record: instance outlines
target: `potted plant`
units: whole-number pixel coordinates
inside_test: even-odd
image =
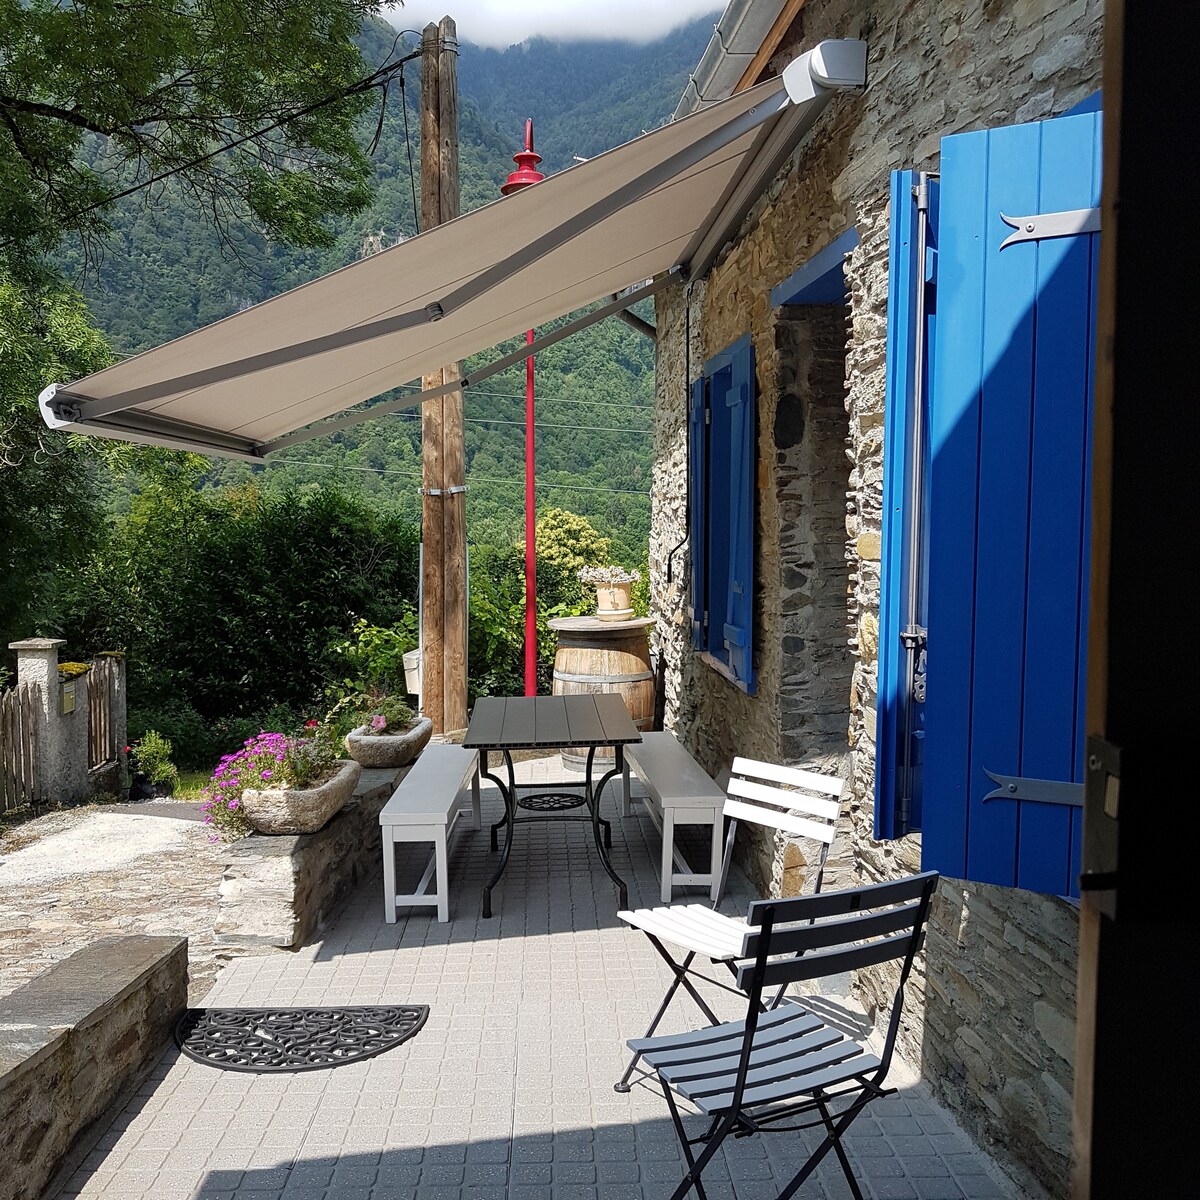
[[[129,790],[129,801],[134,802],[173,795],[178,773],[171,760],[172,744],[166,737],[151,729],[125,749],[131,764],[132,779]]]
[[[231,839],[255,832],[270,834],[296,834],[317,832],[342,808],[353,793],[362,769],[356,761],[337,759],[328,731],[317,727],[309,737],[289,737],[279,733],[263,732],[245,742],[241,751],[223,757],[203,793],[204,821]]]
[[[342,740],[347,753],[365,768],[394,768],[406,765],[414,760],[428,743],[432,734],[432,720],[416,716],[411,708],[395,695],[372,690],[349,694],[328,714],[326,721],[339,730],[347,729]]]
[[[626,620],[632,617],[631,590],[634,583],[641,582],[641,573],[637,569],[631,570],[615,565],[581,568],[578,572],[579,581],[595,587],[597,592],[597,615],[600,619],[613,621]]]
[[[350,638],[331,647],[349,668],[348,676],[329,696],[336,701],[326,715],[322,727],[328,729],[333,742],[367,768],[395,768],[409,764],[422,751],[433,733],[432,720],[417,716],[403,698],[408,690],[405,661],[412,653],[416,619],[414,613],[393,627],[376,627],[361,619],[355,623]]]

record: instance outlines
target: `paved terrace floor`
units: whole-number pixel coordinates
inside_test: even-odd
[[[296,953],[237,959],[221,974],[206,1001],[213,1006],[427,1003],[432,1015],[416,1038],[367,1062],[293,1075],[250,1075],[217,1070],[169,1052],[56,1194],[115,1200],[665,1200],[683,1175],[680,1155],[662,1095],[645,1084],[622,1096],[612,1090],[625,1064],[624,1039],[642,1034],[669,978],[646,939],[617,922],[615,892],[596,861],[587,825],[559,820],[518,826],[509,870],[494,896],[495,918],[478,917],[480,889],[492,865],[486,824],[500,815],[499,795],[484,788],[484,830],[456,829],[451,851],[452,920],[443,926],[424,910],[386,925],[378,878],[357,893],[321,942]],[[1017,1194],[912,1077],[897,1095],[878,1102],[857,1121],[846,1144],[865,1194],[876,1199],[981,1200]],[[731,1140],[705,1174],[710,1200],[763,1200],[776,1196],[805,1156],[801,1134]],[[635,818],[613,820],[613,863],[629,883],[633,906],[657,904],[658,835],[639,804]],[[801,1200],[850,1196],[832,1154],[800,1193]],[[663,1030],[692,1027],[698,1014],[679,999]],[[724,908],[743,912],[751,889],[738,875]],[[520,779],[560,772],[555,759],[520,765]],[[400,868],[415,877],[422,865],[416,854]],[[733,997],[724,1012],[739,1012]]]

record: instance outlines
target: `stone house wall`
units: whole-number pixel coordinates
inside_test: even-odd
[[[867,90],[837,98],[761,199],[708,279],[666,290],[657,296],[658,364],[650,558],[656,648],[665,666],[665,719],[717,778],[738,754],[849,772],[852,784],[829,874],[829,885],[880,878],[920,868],[919,834],[884,844],[872,839],[890,170],[905,167],[935,169],[942,135],[1059,115],[1100,86],[1101,0],[1024,0],[1010,5],[991,0],[808,0],[771,67],[776,69],[822,38],[862,36],[869,42]],[[1030,1192],[1066,1193],[1070,1132],[1077,926],[1074,908],[1055,897],[944,880],[933,911],[926,958],[911,984],[901,1047],[973,1133],[1007,1158]],[[691,653],[686,606],[689,566],[686,539],[687,387],[706,359],[748,332],[754,344],[758,393],[758,502],[755,629],[756,696],[747,696]],[[770,289],[851,227],[859,238],[846,263],[849,306],[771,309]],[[763,892],[790,894],[802,887],[812,847],[776,839],[750,848],[745,865]],[[890,1002],[888,974],[864,971],[856,983],[868,1005]]]

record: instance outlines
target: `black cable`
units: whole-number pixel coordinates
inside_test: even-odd
[[[388,63],[340,92],[333,94],[280,118],[271,124],[234,140],[196,158],[64,216],[62,222],[70,222],[146,188],[189,170],[226,152],[252,141],[322,108],[379,86],[387,81],[408,62],[420,57],[420,50],[407,55],[395,63]],[[13,244],[20,239],[8,238],[0,242],[0,246]]]
[[[403,115],[404,133],[406,146],[414,226],[416,233],[420,234],[420,218],[416,192],[412,148],[409,127],[407,100],[403,70],[401,68],[400,81]]]
[[[611,427],[588,425],[576,425],[564,423],[534,422],[536,428],[551,429],[565,429],[575,431],[598,431],[627,433],[645,435],[653,433],[653,429],[644,429],[621,427]],[[524,428],[526,422],[494,418],[481,418],[465,417],[463,422],[493,425],[497,424]],[[406,409],[387,414],[396,417],[413,420],[420,419],[420,413],[410,409]]]
[[[382,133],[386,111],[390,80],[383,83],[380,88],[381,94],[379,112],[376,129],[366,153],[369,157],[373,157],[378,148]],[[403,73],[401,70],[400,75],[401,88],[403,86]]]
[[[687,409],[685,428],[685,468],[687,483],[685,505],[685,526],[684,535],[668,554],[666,566],[666,577],[668,584],[672,582],[674,556],[689,539],[691,528],[692,481],[691,476],[691,428],[690,409]],[[684,381],[687,391],[685,407],[690,405],[691,398],[690,357],[690,342],[691,284],[689,283],[685,291],[685,362]]]

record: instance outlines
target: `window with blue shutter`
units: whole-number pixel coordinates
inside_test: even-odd
[[[703,375],[691,384],[689,411],[689,534],[692,548],[691,641],[706,660],[748,693],[756,689],[753,662],[753,627],[756,497],[756,415],[753,348],[747,335],[705,364]]]
[[[912,173],[894,177],[888,343],[889,366],[881,607],[876,829],[882,837],[905,833],[901,771],[908,734],[918,731],[916,794],[907,828],[921,828],[923,864],[950,876],[1058,894],[1078,895],[1089,557],[1091,421],[1098,233],[1088,213],[1100,203],[1100,114],[1086,113],[1043,122],[944,138],[932,255],[915,262]],[[926,659],[922,702],[914,706],[904,669],[913,516],[920,522]],[[922,286],[933,337],[926,380],[927,464],[913,480],[912,415],[921,411],[913,351]]]

